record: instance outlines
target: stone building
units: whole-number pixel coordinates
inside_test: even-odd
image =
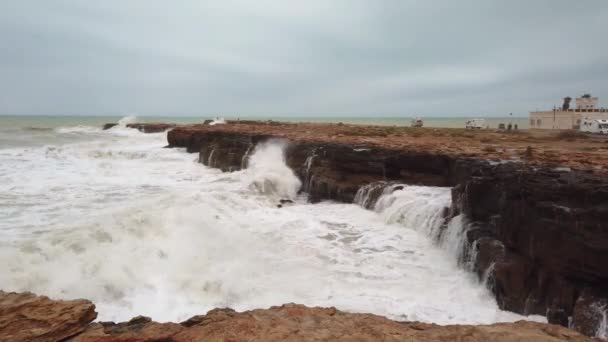
[[[567,109],[555,107],[551,110],[545,111],[534,111],[529,113],[530,124],[530,128],[535,129],[579,129],[581,121],[586,118],[591,119],[608,119],[608,108],[600,108],[598,105],[598,97],[593,97],[588,94],[576,98],[574,109]]]

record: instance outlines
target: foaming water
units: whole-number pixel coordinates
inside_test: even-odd
[[[248,178],[252,189],[262,194],[271,195],[291,200],[295,199],[301,186],[301,182],[290,168],[285,164],[284,149],[284,143],[276,141],[257,145],[252,156],[248,162],[248,168],[246,172]]]
[[[117,126],[120,127],[124,128],[125,127],[129,124],[136,123],[137,121],[137,116],[133,115],[129,115],[120,119]]]
[[[523,319],[517,315],[499,310],[486,289],[455,264],[453,255],[434,241],[432,232],[439,229],[443,208],[449,205],[449,190],[444,188],[407,187],[382,197],[374,212],[355,205],[330,203],[308,204],[305,197],[296,195],[301,183],[284,163],[283,147],[276,142],[255,147],[247,159],[248,169],[231,173],[222,173],[196,162],[197,157],[180,149],[165,149],[166,133],[144,134],[120,126],[107,131],[79,132],[90,139],[68,144],[0,150],[0,264],[0,288],[11,291],[31,291],[57,298],[87,298],[96,303],[100,320],[125,320],[140,314],[162,321],[179,321],[216,307],[231,307],[238,310],[258,308],[290,302],[322,306],[335,306],[343,310],[374,313],[401,320],[418,320],[443,324],[456,323],[486,323]],[[295,203],[278,208],[278,200],[290,198]]]

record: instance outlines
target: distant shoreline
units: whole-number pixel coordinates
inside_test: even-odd
[[[353,117],[329,116],[323,117],[301,116],[261,116],[257,117],[249,116],[236,117],[230,116],[222,116],[226,119],[233,120],[238,119],[264,121],[269,120],[285,122],[324,123],[338,123],[389,126],[410,126],[413,117]],[[108,122],[116,122],[121,116],[48,116],[44,115],[10,116],[0,116],[0,123],[4,126],[17,126],[56,127],[82,125],[98,127]],[[461,117],[422,117],[425,127],[442,128],[464,128],[467,120],[475,118],[485,119],[490,128],[497,128],[500,123],[517,125],[521,129],[529,129],[529,119],[525,117],[481,117],[477,116]],[[202,116],[137,116],[137,121],[142,123],[159,122],[170,122],[180,124],[190,124],[201,123],[208,119],[212,119],[222,115]]]

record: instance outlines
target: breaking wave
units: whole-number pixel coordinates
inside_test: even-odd
[[[30,291],[56,298],[87,298],[95,302],[100,320],[126,320],[136,315],[146,315],[160,321],[179,321],[216,307],[231,307],[237,310],[245,310],[292,302],[315,306],[332,306],[352,312],[369,312],[400,320],[415,320],[442,324],[489,323],[522,319],[519,315],[499,310],[492,297],[471,275],[455,265],[453,256],[437,246],[432,237],[442,217],[442,208],[449,205],[448,190],[443,188],[409,187],[394,191],[379,202],[375,211],[366,210],[356,205],[331,203],[308,204],[305,198],[296,196],[301,182],[285,164],[282,143],[276,142],[257,146],[247,161],[248,169],[230,173],[222,173],[198,163],[197,157],[178,149],[165,149],[166,134],[119,133],[110,130],[90,135],[88,140],[64,145],[16,149],[0,153],[0,275],[0,287],[7,291]],[[277,208],[279,199],[292,199],[294,203]]]

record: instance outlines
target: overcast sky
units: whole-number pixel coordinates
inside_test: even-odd
[[[197,0],[168,1],[152,0],[1,0],[0,8],[0,114],[98,115],[136,113],[140,115],[193,115],[216,114],[295,116],[312,115],[442,116],[526,114],[529,110],[552,107],[565,95],[575,96],[588,92],[600,97],[601,104],[608,108],[608,0],[444,0],[310,0],[302,1],[274,0],[209,1]]]

